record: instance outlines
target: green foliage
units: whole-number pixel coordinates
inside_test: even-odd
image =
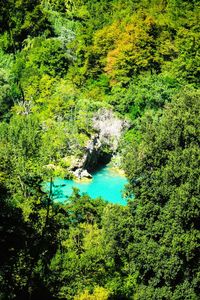
[[[74,300],[107,300],[109,295],[109,292],[105,289],[101,287],[96,287],[94,290],[93,294],[90,294],[87,289],[84,293],[83,293],[80,295],[75,297]]]
[[[0,116],[1,120],[4,117],[8,116],[10,108],[11,108],[20,95],[20,92],[18,87],[14,79],[14,74],[12,73],[14,62],[13,56],[5,54],[1,49],[0,51],[0,84],[1,88],[0,93]]]
[[[199,194],[199,110],[199,0],[176,0],[159,1],[103,0],[35,0],[0,0],[0,199],[0,299],[139,299],[168,299],[172,300],[199,299],[200,292],[199,287]],[[129,181],[126,193],[130,198],[128,206],[124,207],[108,204],[102,199],[91,199],[75,190],[69,201],[63,204],[55,203],[41,189],[41,183],[55,176],[70,176],[69,169],[73,162],[83,157],[87,143],[95,131],[92,124],[93,117],[101,107],[112,110],[122,118],[130,120],[130,126],[121,141],[120,151]],[[109,153],[111,149],[103,149]]]
[[[166,103],[171,102],[173,95],[179,91],[181,85],[175,79],[170,77],[162,74],[158,75],[151,75],[149,74],[145,76],[140,76],[131,81],[128,87],[124,88],[114,87],[112,90],[112,94],[108,97],[108,101],[122,114],[128,114],[133,120],[140,116],[144,114],[144,111],[152,109],[155,110],[161,109]]]
[[[0,33],[4,33],[4,40],[2,40],[2,46],[6,49],[15,53],[16,53],[17,49],[22,48],[22,43],[28,36],[32,36],[32,37],[43,34],[47,35],[51,33],[51,27],[46,15],[43,12],[41,8],[41,2],[42,1],[38,0],[33,3],[27,0],[21,0],[15,1],[11,0],[7,1],[1,0],[0,4],[2,8],[1,17],[1,21],[2,25]]]
[[[199,232],[198,220],[199,216],[198,192],[199,188],[199,173],[198,169],[199,159],[199,113],[200,109],[199,92],[192,90],[185,91],[171,104],[167,105],[161,116],[153,119],[148,116],[144,117],[145,124],[141,127],[142,133],[142,141],[138,144],[134,143],[127,153],[127,171],[130,181],[130,192],[134,191],[135,199],[131,206],[134,222],[134,227],[133,231],[134,241],[131,247],[132,251],[132,258],[136,263],[136,268],[139,272],[141,283],[138,288],[138,299],[154,298],[159,299],[182,299],[186,286],[190,286],[187,292],[189,298],[198,299],[199,292],[198,285],[198,268],[199,260],[198,256]]]
[[[80,196],[79,192],[75,189],[73,194],[72,195],[69,200],[70,203],[67,206],[67,208],[70,213],[69,219],[71,224],[76,227],[77,223],[95,223],[100,224],[103,211],[104,207],[106,206],[106,202],[104,200],[98,199],[94,201],[87,196],[88,195]]]
[[[132,227],[134,223],[133,219],[131,215],[128,207],[120,207],[111,205],[107,206],[104,212],[102,223],[103,227],[104,246],[106,250],[108,259],[107,263],[110,269],[110,277],[105,286],[113,293],[114,297],[123,297],[129,299],[135,290],[136,285],[137,281],[138,273],[135,267],[135,264],[130,255],[129,248],[132,244]]]

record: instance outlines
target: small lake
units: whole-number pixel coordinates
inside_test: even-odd
[[[68,180],[59,178],[55,178],[53,188],[53,198],[54,200],[62,202],[68,198],[72,193],[74,188],[78,188],[81,194],[86,193],[92,198],[100,197],[106,200],[111,203],[125,205],[127,204],[126,200],[122,196],[125,185],[128,183],[127,179],[122,175],[113,169],[109,166],[107,166],[102,168],[93,174],[93,178],[90,180],[77,182],[73,180]],[[51,183],[47,183],[47,188],[49,191],[50,184]]]

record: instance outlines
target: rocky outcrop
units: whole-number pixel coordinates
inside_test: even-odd
[[[84,151],[84,156],[80,159],[75,160],[70,168],[74,176],[80,179],[84,178],[92,178],[92,174],[88,173],[94,171],[97,166],[100,162],[100,158],[103,156],[102,147],[102,143],[100,142],[98,134],[97,134],[93,136],[92,136],[85,148]]]
[[[117,150],[122,133],[130,126],[128,122],[126,120],[122,120],[114,115],[113,110],[102,109],[98,111],[98,112],[93,118],[93,127],[98,133],[99,137],[99,141],[103,144],[108,145],[113,152]]]
[[[92,177],[92,175],[85,169],[79,168],[77,169],[73,172],[74,176],[80,179],[85,178],[91,179]]]
[[[120,138],[123,132],[127,129],[129,125],[127,121],[122,120],[115,116],[111,110],[101,109],[93,118],[93,127],[96,132],[91,138],[86,146],[84,150],[85,154],[82,158],[75,161],[71,168],[73,175],[80,179],[84,178],[84,177],[88,178],[92,177],[90,173],[96,169],[100,164],[105,164],[109,162],[113,154],[116,153],[119,143]]]

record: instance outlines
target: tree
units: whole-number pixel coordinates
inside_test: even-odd
[[[135,294],[135,299],[186,299],[199,299],[199,277],[200,265],[199,256],[200,252],[199,245],[200,239],[198,218],[200,210],[199,201],[199,143],[199,130],[200,94],[195,90],[184,90],[172,103],[167,105],[162,114],[153,118],[147,114],[141,126],[142,138],[141,143],[133,143],[127,152],[126,163],[126,168],[130,183],[130,192],[135,194],[135,199],[130,205],[134,222],[133,235],[134,241],[129,249],[136,264],[136,268],[139,273],[138,290]]]
[[[1,248],[2,256],[0,262],[0,276],[1,286],[0,293],[4,299],[28,299],[26,298],[38,299],[38,294],[46,297],[50,297],[49,292],[45,285],[45,277],[48,273],[48,267],[50,259],[54,256],[59,246],[59,232],[61,228],[65,229],[69,225],[66,221],[67,217],[67,212],[61,206],[54,204],[47,194],[42,191],[41,184],[44,179],[45,171],[43,167],[43,161],[39,155],[41,133],[37,119],[29,115],[16,116],[11,119],[9,124],[4,122],[0,124],[0,192],[1,212],[0,219],[1,223],[0,230]]]
[[[144,114],[144,112],[151,109],[156,111],[164,107],[165,103],[171,102],[173,95],[177,93],[180,88],[180,85],[175,78],[169,76],[163,75],[162,73],[158,75],[156,74],[151,75],[147,74],[138,77],[131,80],[129,86],[126,88],[121,88],[115,87],[112,89],[112,93],[108,98],[109,103],[115,106],[116,110],[123,114],[129,114],[132,120],[136,119]]]
[[[33,37],[44,33],[45,31],[46,35],[52,34],[51,25],[47,18],[47,15],[42,11],[41,0],[37,0],[33,3],[28,0],[20,0],[16,1],[10,0],[9,1],[1,0],[0,4],[2,8],[1,18],[0,20],[3,25],[1,28],[0,33],[4,35],[3,48],[12,53],[16,53],[18,49],[22,49],[23,41],[29,36]]]

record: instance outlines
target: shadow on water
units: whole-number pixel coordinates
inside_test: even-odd
[[[96,170],[91,171],[91,175],[94,176],[105,169],[107,166],[108,168],[108,164],[110,163],[105,164],[103,163],[99,164],[98,165],[95,169]]]
[[[63,188],[63,185],[57,185],[53,187],[53,191],[52,196],[53,199],[52,200],[60,199],[66,197],[66,199],[69,197],[65,196],[64,192],[62,188]]]

